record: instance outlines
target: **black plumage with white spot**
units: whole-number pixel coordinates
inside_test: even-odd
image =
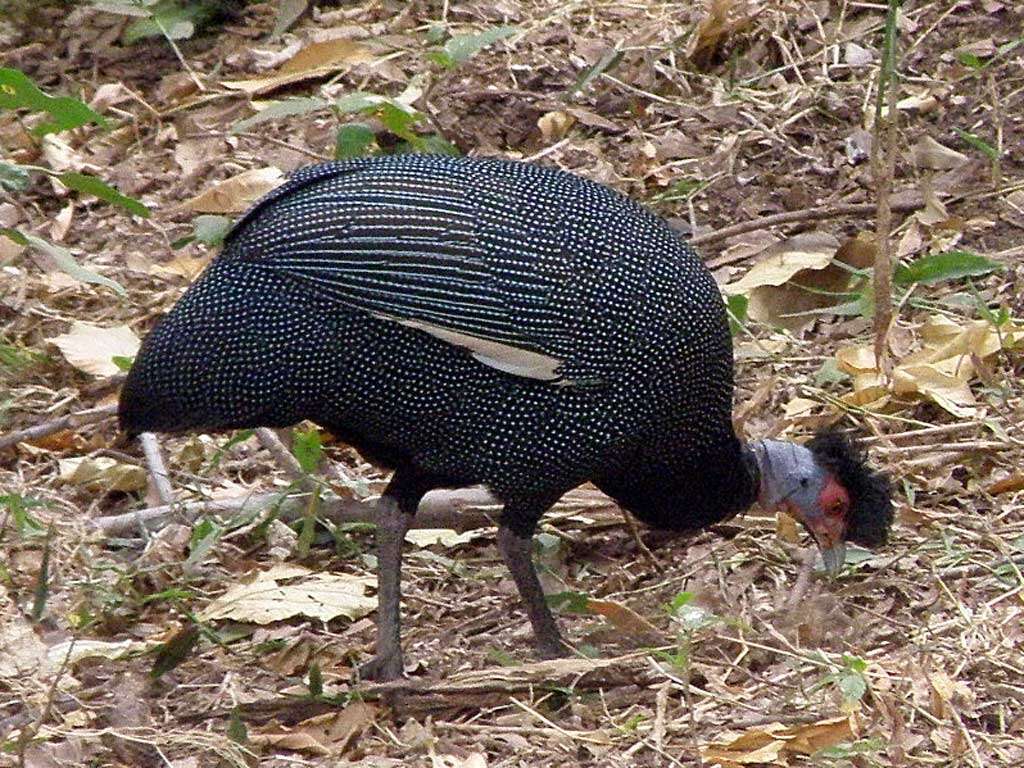
[[[248,211],[229,236],[222,253],[145,340],[122,392],[120,416],[127,432],[279,426],[310,419],[361,450],[369,459],[397,470],[384,500],[402,514],[383,514],[379,542],[400,537],[423,493],[435,487],[487,484],[506,504],[499,543],[527,603],[542,652],[553,655],[562,645],[546,608],[538,604],[529,548],[524,546],[541,514],[567,490],[590,480],[651,526],[679,530],[701,529],[750,506],[758,495],[761,473],[756,454],[739,443],[731,423],[733,384],[731,344],[724,306],[716,284],[692,249],[657,216],[608,188],[557,170],[509,161],[405,155],[322,164],[303,169]],[[386,585],[382,557],[379,655],[364,671],[382,679],[397,675],[397,584]]]

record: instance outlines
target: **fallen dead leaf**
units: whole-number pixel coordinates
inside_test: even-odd
[[[661,635],[661,631],[642,616],[623,604],[607,600],[587,599],[587,611],[592,614],[601,616],[606,619],[618,629],[627,634],[638,637],[657,637]]]
[[[571,128],[576,119],[566,111],[552,111],[543,115],[537,120],[537,124],[545,141],[549,143],[553,143],[563,138]]]
[[[167,262],[151,264],[148,271],[153,274],[179,277],[183,277],[190,282],[194,281],[210,262],[211,256],[190,257],[186,256],[178,256]]]
[[[410,529],[405,536],[406,541],[420,547],[427,547],[433,545],[439,545],[449,548],[467,543],[485,534],[485,530],[472,530],[459,533],[452,529]]]
[[[119,462],[109,456],[97,456],[93,457],[77,457],[58,459],[60,479],[64,482],[85,487],[90,490],[100,492],[115,491],[128,492],[146,489],[148,479],[147,470],[141,466]]]
[[[379,712],[378,708],[365,702],[354,701],[340,712],[321,715],[302,721],[292,728],[277,726],[278,729],[249,733],[249,741],[254,744],[275,747],[327,756],[339,756],[372,724]]]
[[[376,579],[341,573],[319,573],[298,566],[278,565],[255,575],[249,582],[235,585],[205,608],[200,615],[205,620],[228,619],[265,624],[288,619],[300,615],[327,621],[342,616],[349,619],[361,618],[377,608],[377,598],[365,595],[366,589],[376,584]]]
[[[987,321],[973,321],[960,325],[942,314],[929,317],[920,330],[921,348],[896,362],[891,379],[887,383],[878,369],[871,344],[840,348],[835,355],[839,369],[853,376],[853,392],[842,399],[866,407],[886,393],[902,396],[916,396],[930,399],[957,417],[966,418],[976,415],[977,402],[970,385],[976,377],[976,367],[972,358],[983,360],[1005,348],[1012,348],[1024,343],[1024,326],[1006,325],[998,333]]]
[[[949,170],[960,166],[968,161],[967,156],[943,145],[928,135],[923,135],[911,148],[911,159],[918,168],[933,170]]]
[[[1018,472],[993,483],[988,487],[987,492],[993,495],[996,495],[1024,490],[1024,472]]]
[[[273,91],[283,86],[309,79],[332,74],[372,60],[375,54],[367,45],[343,38],[338,38],[309,44],[279,67],[275,74],[259,78],[221,82],[225,88],[242,91],[250,95],[262,95]]]
[[[243,212],[254,202],[284,182],[286,178],[280,169],[272,166],[263,168],[249,170],[214,185],[184,203],[183,207],[198,213],[226,214]]]
[[[731,740],[709,744],[701,750],[704,760],[716,763],[725,768],[769,763],[784,766],[788,765],[790,758],[796,755],[806,756],[831,746],[856,739],[859,731],[854,715],[788,727],[775,723],[749,730]]]
[[[768,249],[765,254],[740,280],[724,285],[722,290],[729,295],[745,294],[749,297],[748,314],[752,319],[798,333],[811,326],[819,310],[844,302],[843,297],[834,295],[843,291],[849,286],[851,278],[849,271],[833,264],[833,260],[844,261],[852,266],[859,266],[852,257],[861,255],[862,246],[849,246],[849,242],[842,244],[832,235],[819,231],[794,236]]]
[[[51,343],[58,347],[67,361],[80,370],[95,376],[110,376],[118,374],[122,369],[113,361],[114,357],[134,358],[141,342],[128,326],[119,326],[107,328],[75,321],[68,333],[47,339]]]

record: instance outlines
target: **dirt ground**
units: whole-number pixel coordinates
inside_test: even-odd
[[[361,119],[385,149],[401,140],[377,119],[320,109],[236,127],[272,100],[362,92],[408,100],[425,115],[414,131],[438,135],[464,153],[534,159],[608,184],[651,206],[693,237],[722,284],[736,282],[753,264],[791,260],[809,239],[849,248],[874,230],[878,183],[870,162],[885,5],[838,0],[663,2],[409,2],[369,0],[317,7],[281,38],[270,38],[279,3],[252,4],[225,25],[171,45],[160,36],[122,44],[127,18],[87,6],[38,5],[18,27],[0,21],[0,66],[20,68],[49,94],[77,95],[108,117],[109,129],[81,128],[44,143],[27,132],[32,120],[0,110],[0,144],[10,162],[94,173],[151,208],[149,220],[61,188],[39,174],[26,191],[0,191],[0,222],[69,248],[83,266],[123,286],[126,294],[71,278],[47,257],[0,239],[0,437],[98,407],[107,411],[0,449],[0,765],[57,766],[655,766],[679,765],[1014,766],[1024,764],[1024,389],[1020,383],[1024,210],[1024,43],[1024,9],[1009,0],[906,2],[900,19],[893,246],[905,262],[935,252],[970,251],[1000,263],[990,274],[903,285],[889,342],[897,383],[880,382],[856,368],[854,351],[872,343],[872,321],[856,312],[779,317],[795,295],[761,284],[761,308],[789,330],[752,320],[736,335],[737,420],[748,436],[806,435],[826,423],[860,427],[875,460],[895,477],[896,524],[889,544],[875,552],[856,550],[836,580],[825,577],[805,534],[757,510],[691,539],[664,540],[638,530],[595,489],[578,489],[548,515],[536,553],[549,591],[569,593],[559,622],[580,656],[566,661],[535,662],[528,625],[495,547],[493,528],[423,539],[408,547],[403,574],[406,680],[398,687],[358,683],[352,669],[372,651],[373,619],[361,589],[375,573],[368,526],[350,523],[301,531],[304,502],[291,507],[295,526],[267,520],[267,505],[229,505],[258,493],[284,497],[295,472],[253,435],[159,437],[177,507],[146,530],[134,520],[98,532],[96,521],[161,505],[140,446],[121,444],[110,411],[121,375],[82,370],[97,350],[50,342],[81,322],[145,334],[215,251],[195,242],[172,248],[215,203],[196,196],[246,171],[273,167],[285,172],[333,154],[338,126]],[[333,441],[319,473],[336,500],[322,511],[357,510],[388,479],[351,449]],[[450,69],[431,60],[440,28],[456,36],[502,26],[517,30]],[[285,83],[239,86],[274,74],[303,46],[337,39],[328,67]],[[298,599],[283,586],[333,602],[334,590],[355,589],[356,598],[327,616],[287,611]],[[276,572],[264,605],[222,599],[227,589]],[[791,220],[730,235],[724,227],[788,213]],[[472,493],[459,497],[475,520],[494,511]],[[231,208],[253,191],[237,184],[223,188]],[[197,503],[230,500],[219,514]]]

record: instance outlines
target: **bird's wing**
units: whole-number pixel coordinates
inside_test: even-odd
[[[579,315],[572,305],[572,281],[579,278],[560,244],[556,211],[526,200],[502,182],[500,172],[482,180],[445,164],[434,168],[425,157],[424,165],[335,164],[306,168],[251,209],[230,234],[223,258],[240,258],[305,282],[322,295],[377,317],[420,330],[470,352],[483,363],[512,374],[565,385],[587,380],[586,375],[567,377],[565,363],[573,354],[573,331]]]

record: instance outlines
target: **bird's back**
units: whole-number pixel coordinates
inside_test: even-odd
[[[616,192],[566,173],[521,163],[428,156],[396,156],[317,165],[301,171],[243,216],[212,266],[146,340],[126,385],[121,417],[129,430],[240,427],[312,419],[386,464],[410,463],[453,484],[479,482],[558,493],[587,479],[619,471],[619,464],[646,451],[698,461],[703,450],[731,437],[732,358],[724,309],[715,283],[692,251],[660,219]]]

